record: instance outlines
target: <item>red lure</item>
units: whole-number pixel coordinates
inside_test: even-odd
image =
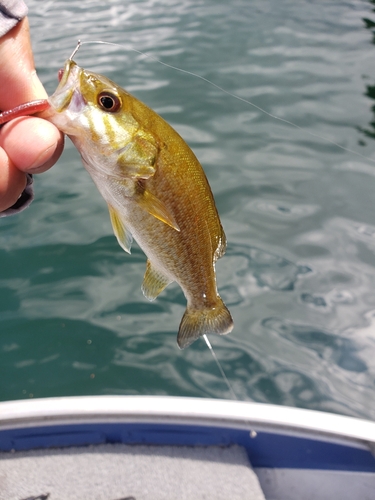
[[[49,108],[50,105],[47,99],[36,100],[27,102],[15,107],[15,108],[0,113],[0,126],[15,118],[30,115],[41,112]]]

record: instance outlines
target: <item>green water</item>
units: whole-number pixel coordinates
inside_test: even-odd
[[[39,74],[51,94],[57,85],[57,72],[78,40],[101,39],[125,45],[123,49],[101,45],[83,46],[75,59],[82,66],[109,76],[157,111],[179,131],[200,159],[209,179],[229,242],[226,256],[217,263],[219,292],[232,311],[236,327],[230,336],[210,339],[239,399],[310,408],[375,419],[375,10],[375,0],[315,2],[297,0],[264,2],[260,0],[98,1],[28,1],[35,58]],[[182,351],[177,348],[176,333],[186,302],[178,285],[171,285],[151,304],[140,291],[146,258],[135,244],[131,256],[124,254],[113,236],[106,207],[84,168],[74,147],[68,141],[63,156],[53,169],[35,179],[36,198],[30,209],[17,216],[0,220],[0,400],[83,394],[162,394],[220,398],[231,397],[203,340]],[[303,130],[293,128],[191,76],[171,70],[128,49],[132,48],[147,52],[169,64],[197,73],[277,116],[295,123]],[[341,149],[307,132],[319,135],[370,158],[373,162]]]

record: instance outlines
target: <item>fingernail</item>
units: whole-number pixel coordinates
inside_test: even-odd
[[[41,153],[33,163],[28,169],[29,173],[31,171],[37,170],[43,166],[50,158],[54,152],[57,146],[57,143],[55,142]]]
[[[31,75],[31,81],[35,95],[36,97],[40,98],[44,98],[48,97],[47,93],[36,72],[36,70],[34,70]]]

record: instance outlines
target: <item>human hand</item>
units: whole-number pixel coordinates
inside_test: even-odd
[[[54,125],[47,121],[36,117],[21,117],[11,121],[0,128],[0,212],[11,206],[16,202],[26,185],[26,173],[40,173],[45,171],[55,164],[62,152],[64,143],[63,135]],[[28,21],[26,17],[4,36],[0,40],[0,110],[4,111],[31,100],[47,98],[47,94],[36,74],[30,40]]]

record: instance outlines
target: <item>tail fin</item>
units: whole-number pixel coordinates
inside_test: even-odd
[[[220,297],[218,297],[218,301],[215,307],[211,309],[193,309],[188,306],[181,321],[177,339],[178,346],[182,349],[187,347],[204,334],[213,333],[220,335],[225,335],[232,331],[233,327],[233,321],[230,313]]]

